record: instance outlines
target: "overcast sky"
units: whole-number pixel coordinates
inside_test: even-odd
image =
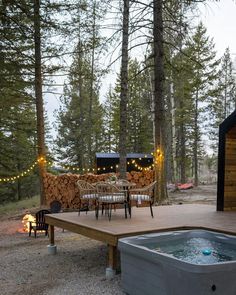
[[[226,48],[229,47],[232,55],[232,59],[235,60],[235,67],[236,65],[236,0],[222,0],[216,3],[217,2],[208,1],[206,5],[201,5],[201,18],[203,22],[207,29],[207,34],[214,39],[215,47],[218,57],[222,56]],[[53,111],[59,107],[58,99],[54,96],[51,96],[45,99],[45,107],[47,111],[50,122],[54,121]],[[102,88],[104,93],[104,86],[103,88]],[[58,89],[59,92],[62,89]]]
[[[217,52],[221,57],[228,46],[230,48],[230,52],[236,54],[236,0],[222,0],[216,3],[216,2],[212,3],[212,1],[208,1],[208,4],[204,7],[201,8],[202,14],[202,20],[207,28],[208,35],[213,37]]]

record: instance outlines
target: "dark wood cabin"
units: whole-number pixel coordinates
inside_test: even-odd
[[[217,211],[232,210],[236,210],[236,111],[235,111],[221,123],[219,127],[219,138],[218,161],[218,171],[217,194]]]
[[[116,166],[117,165],[119,165],[119,153],[96,153],[96,166],[97,174],[113,172],[117,172],[118,170]],[[140,171],[139,167],[150,167],[153,163],[153,156],[149,154],[137,153],[128,153],[127,156],[127,170],[128,172],[133,171]],[[137,167],[135,165],[135,164],[139,166]],[[135,163],[132,162],[134,161]]]

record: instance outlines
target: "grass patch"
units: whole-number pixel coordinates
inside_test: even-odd
[[[34,197],[27,199],[21,200],[16,202],[12,202],[2,205],[0,205],[0,216],[6,215],[10,215],[18,212],[22,210],[29,209],[35,207],[39,207],[40,205],[40,200],[39,196],[34,196]]]

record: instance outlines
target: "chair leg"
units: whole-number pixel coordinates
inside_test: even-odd
[[[109,222],[111,220],[112,206],[112,204],[108,204],[108,212]]]
[[[109,217],[109,208],[110,208],[109,204],[105,203],[104,203],[103,207],[104,205],[105,215],[108,215]]]
[[[131,219],[131,201],[128,201],[127,204],[128,208],[128,212]]]
[[[86,207],[87,205],[86,210],[86,216],[89,210],[89,200],[87,204],[86,202]]]
[[[95,209],[95,213],[96,219],[98,219],[99,211],[99,204],[96,204]]]
[[[125,211],[125,217],[127,220],[127,208],[126,203],[124,203]]]
[[[81,203],[81,200],[79,206],[78,216],[80,216]]]
[[[36,234],[37,230],[34,230],[34,235],[36,239]]]
[[[153,215],[152,202],[150,202],[150,208],[152,219],[154,216]]]
[[[31,236],[32,226],[31,222],[29,222],[29,236]]]

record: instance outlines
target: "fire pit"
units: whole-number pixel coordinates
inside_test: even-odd
[[[24,215],[22,219],[23,228],[23,232],[24,232],[28,233],[29,231],[29,222],[33,222],[34,223],[36,219],[35,216],[31,215],[33,214],[28,213]]]

